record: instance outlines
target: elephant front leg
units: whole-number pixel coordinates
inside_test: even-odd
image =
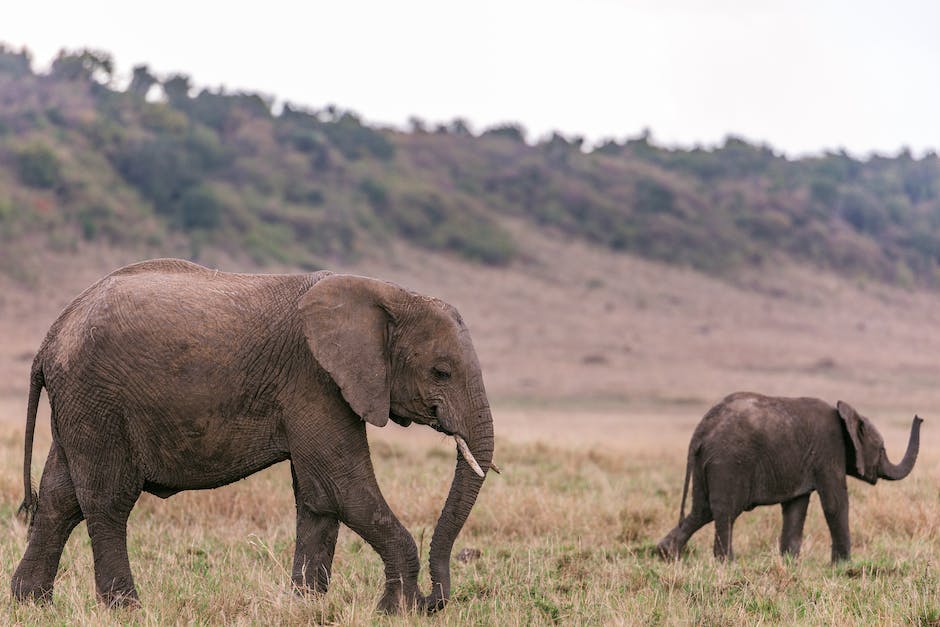
[[[424,599],[418,588],[417,579],[420,568],[416,545],[413,538],[391,511],[375,485],[375,491],[364,498],[361,494],[356,497],[357,502],[344,508],[344,522],[374,548],[383,560],[385,568],[385,589],[377,607],[379,611],[392,614],[423,608]]]
[[[820,487],[818,491],[826,520],[832,538],[831,561],[834,563],[845,560],[849,560],[851,555],[851,546],[848,515],[849,505],[847,489],[843,479],[841,485],[824,488]]]
[[[713,549],[713,553],[716,558],[722,561],[727,560],[729,561],[734,559],[733,548],[733,528],[737,515],[722,514],[715,515],[715,535]]]
[[[313,512],[334,512],[337,518],[366,541],[383,558],[385,574],[385,586],[377,609],[390,614],[424,608],[425,600],[419,590],[417,582],[420,566],[416,545],[413,538],[390,509],[379,488],[369,454],[364,423],[357,418],[351,423],[355,430],[340,434],[347,445],[341,458],[325,457],[306,444],[314,439],[303,433],[294,434],[294,440],[303,444],[292,448],[291,455],[295,492],[298,502],[317,505],[298,511],[298,542],[295,557],[295,583],[298,564],[302,570],[307,563],[306,581],[310,581],[310,566],[316,561],[320,566],[329,563],[335,541],[335,525],[322,515],[312,516]]]
[[[292,471],[297,509],[297,530],[295,551],[292,572],[292,579],[295,591],[302,593],[306,592],[325,593],[328,588],[340,521],[334,516],[316,514],[303,501],[298,486],[296,474],[292,465]]]
[[[55,577],[63,549],[72,530],[83,518],[64,456],[58,445],[53,444],[44,469],[40,486],[38,507],[29,532],[29,539],[26,551],[13,576],[11,586],[14,598],[21,601],[31,599],[42,601],[51,600]]]
[[[783,521],[780,539],[780,551],[782,555],[798,556],[800,552],[807,509],[811,494],[806,494],[781,504]]]

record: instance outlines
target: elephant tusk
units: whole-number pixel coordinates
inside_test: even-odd
[[[490,469],[497,473],[497,474],[501,474],[501,470],[495,463],[491,462],[490,467]]]
[[[465,460],[475,472],[477,474],[483,479],[486,475],[476,461],[464,439],[458,435],[454,435],[458,448]]]

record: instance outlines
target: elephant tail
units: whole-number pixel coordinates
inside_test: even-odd
[[[694,459],[698,448],[691,444],[688,451],[686,471],[684,482],[682,498],[680,508],[679,525],[681,523],[685,516],[684,514],[687,496]]]
[[[38,506],[38,496],[32,485],[31,474],[32,451],[36,419],[41,392],[45,382],[41,364],[37,358],[34,362],[31,374],[30,387],[28,402],[25,439],[24,474],[24,483],[25,497],[16,514],[23,518],[26,523],[30,524]]]

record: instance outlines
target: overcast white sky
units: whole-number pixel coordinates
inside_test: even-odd
[[[0,14],[0,41],[33,50],[36,68],[43,70],[59,48],[93,47],[111,52],[124,75],[137,63],[146,63],[157,73],[186,72],[196,85],[256,91],[315,108],[331,103],[360,112],[368,121],[403,126],[412,114],[434,123],[464,116],[476,131],[498,122],[517,121],[535,138],[555,129],[595,140],[633,136],[649,126],[656,142],[669,145],[717,144],[730,132],[794,155],[842,147],[861,157],[875,151],[892,155],[905,145],[917,154],[940,149],[940,2],[933,0],[785,0],[641,0],[633,2],[606,0],[515,0],[459,2],[436,0],[335,0],[331,2],[247,2],[87,0],[80,2],[19,1],[7,2]]]

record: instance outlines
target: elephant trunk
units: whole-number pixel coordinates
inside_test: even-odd
[[[429,567],[432,584],[431,594],[426,601],[427,611],[435,611],[443,608],[450,596],[450,557],[455,540],[469,515],[484,480],[471,466],[458,448],[457,461],[452,485],[431,540],[429,556]],[[472,420],[468,424],[466,444],[484,474],[491,468],[494,444],[492,417],[489,407],[485,405],[471,413]]]
[[[888,459],[886,455],[882,456],[879,472],[880,477],[889,480],[899,480],[905,478],[912,470],[918,454],[919,448],[919,442],[920,426],[923,420],[916,415],[913,421],[907,449],[903,458],[900,463],[896,465],[891,463]]]

